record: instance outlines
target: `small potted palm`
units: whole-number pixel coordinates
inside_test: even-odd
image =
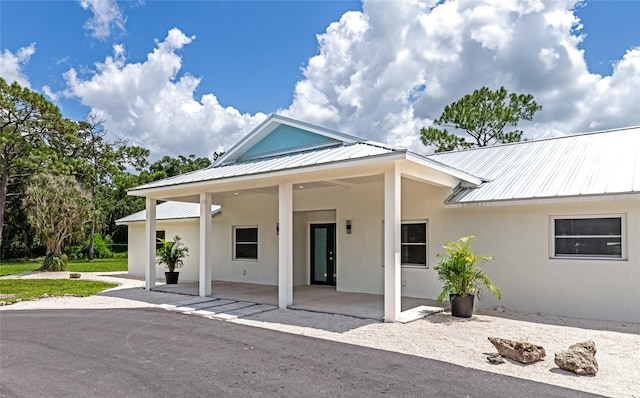
[[[162,245],[157,252],[157,263],[166,266],[169,272],[165,272],[166,284],[177,284],[178,282],[179,272],[174,271],[176,268],[180,268],[184,265],[183,261],[186,256],[188,256],[188,248],[185,247],[180,237],[176,235],[173,240],[169,241],[164,239],[158,238]]]
[[[438,278],[443,284],[442,291],[436,300],[441,302],[448,298],[451,302],[451,308],[452,316],[466,318],[472,317],[475,295],[480,301],[483,287],[499,299],[501,298],[501,290],[491,282],[480,266],[493,259],[493,257],[476,255],[471,251],[471,246],[474,236],[465,236],[454,242],[450,242],[443,246],[447,253],[439,253],[438,257],[442,259],[434,269],[438,273]]]

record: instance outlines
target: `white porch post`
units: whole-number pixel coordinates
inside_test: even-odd
[[[293,193],[292,184],[288,183],[283,183],[279,185],[279,245],[278,286],[278,302],[279,308],[284,309],[293,303],[293,264],[292,260],[293,246],[293,235],[292,231],[293,227],[292,221],[293,203]]]
[[[157,203],[155,199],[146,197],[146,204],[145,232],[147,245],[147,251],[145,273],[145,289],[150,290],[155,287],[156,279],[156,205]]]
[[[385,250],[384,291],[384,318],[385,322],[394,322],[398,320],[401,310],[401,260],[400,256],[401,244],[400,238],[401,228],[401,177],[399,171],[395,169],[385,172],[384,178],[384,246]]]
[[[212,196],[208,193],[200,193],[200,219],[199,248],[199,297],[205,297],[211,295],[212,270],[211,269],[212,248],[211,231],[212,233],[211,219]]]

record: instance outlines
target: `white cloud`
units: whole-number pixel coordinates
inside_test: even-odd
[[[400,2],[364,1],[362,12],[347,12],[318,36],[319,52],[309,60],[303,71],[304,78],[296,84],[292,103],[279,113],[313,123],[421,152],[430,151],[419,141],[419,130],[440,115],[444,106],[482,86],[496,88],[503,85],[511,92],[531,93],[543,108],[533,122],[521,124],[529,138],[640,124],[637,108],[640,98],[640,48],[630,49],[616,64],[611,76],[602,76],[588,72],[583,53],[578,47],[582,39],[580,22],[572,10],[577,1],[520,1],[498,2],[490,0],[433,2]],[[227,149],[249,130],[265,118],[264,114],[249,115],[221,104],[212,92],[195,99],[194,93],[201,79],[183,72],[180,51],[195,39],[173,28],[142,63],[128,63],[125,46],[114,45],[112,54],[86,74],[72,69],[64,75],[68,86],[65,95],[79,98],[81,102],[104,115],[111,133],[129,138],[131,143],[149,147],[155,156],[185,154],[209,155],[216,150]]]
[[[3,53],[0,53],[0,77],[4,78],[9,84],[17,82],[24,87],[30,88],[30,83],[28,78],[24,73],[23,68],[28,62],[30,58],[35,52],[36,48],[34,43],[29,44],[31,45],[20,48],[17,52],[13,53],[6,48]]]
[[[234,108],[221,106],[214,94],[205,94],[198,101],[193,95],[201,79],[187,74],[178,76],[183,62],[177,52],[194,40],[196,36],[187,36],[177,28],[170,30],[164,40],[156,42],[156,47],[142,63],[127,63],[125,46],[118,44],[113,45],[113,55],[95,65],[95,71],[84,78],[74,68],[63,74],[67,84],[66,96],[79,98],[81,102],[104,117],[107,129],[113,134],[128,139],[130,144],[140,145],[150,149],[153,157],[165,155],[193,154],[210,157],[213,152],[227,149],[253,127],[265,118],[264,114],[242,114]]]
[[[89,10],[93,15],[90,19],[86,21],[83,27],[88,31],[91,36],[101,40],[105,40],[110,37],[113,33],[121,33],[125,31],[124,23],[125,19],[116,0],[79,0],[80,6],[85,10]]]
[[[616,65],[612,76],[603,77],[589,72],[579,45],[583,38],[579,32],[584,28],[572,9],[581,4],[576,1],[453,1],[426,3],[417,1],[397,2],[363,1],[363,12],[348,12],[319,36],[319,54],[311,58],[303,71],[304,79],[296,84],[293,103],[281,112],[291,116],[391,144],[406,146],[421,152],[429,151],[419,141],[419,129],[439,116],[444,106],[482,86],[496,88],[503,85],[511,92],[531,93],[543,107],[532,123],[522,124],[529,138],[563,132],[577,132],[639,124],[640,82],[640,48],[630,50]]]

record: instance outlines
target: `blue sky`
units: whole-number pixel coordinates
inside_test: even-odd
[[[309,1],[175,1],[117,2],[112,0],[58,1],[1,1],[0,6],[0,74],[49,95],[68,118],[81,119],[90,109],[102,114],[110,132],[151,148],[155,155],[195,153],[201,156],[226,148],[270,113],[278,112],[335,129],[428,152],[417,140],[419,127],[430,124],[446,104],[483,85],[504,85],[511,91],[532,92],[544,107],[537,122],[527,125],[527,136],[535,137],[639,124],[637,107],[640,75],[640,1],[560,1],[550,2],[524,1],[507,10],[487,1],[409,3],[401,2]],[[542,63],[534,68],[531,64],[531,53]],[[152,62],[146,57],[155,50],[160,55]]]

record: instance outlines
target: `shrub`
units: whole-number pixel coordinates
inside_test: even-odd
[[[52,253],[50,253],[45,256],[42,266],[39,269],[39,271],[48,271],[53,272],[64,271],[67,260],[67,256],[64,254],[58,256]]]
[[[106,236],[104,239],[100,234],[96,233],[94,236],[94,258],[113,258],[114,254],[109,248],[111,241],[110,237]],[[85,241],[80,244],[70,246],[65,251],[69,258],[74,259],[88,258],[89,242],[88,236]]]

